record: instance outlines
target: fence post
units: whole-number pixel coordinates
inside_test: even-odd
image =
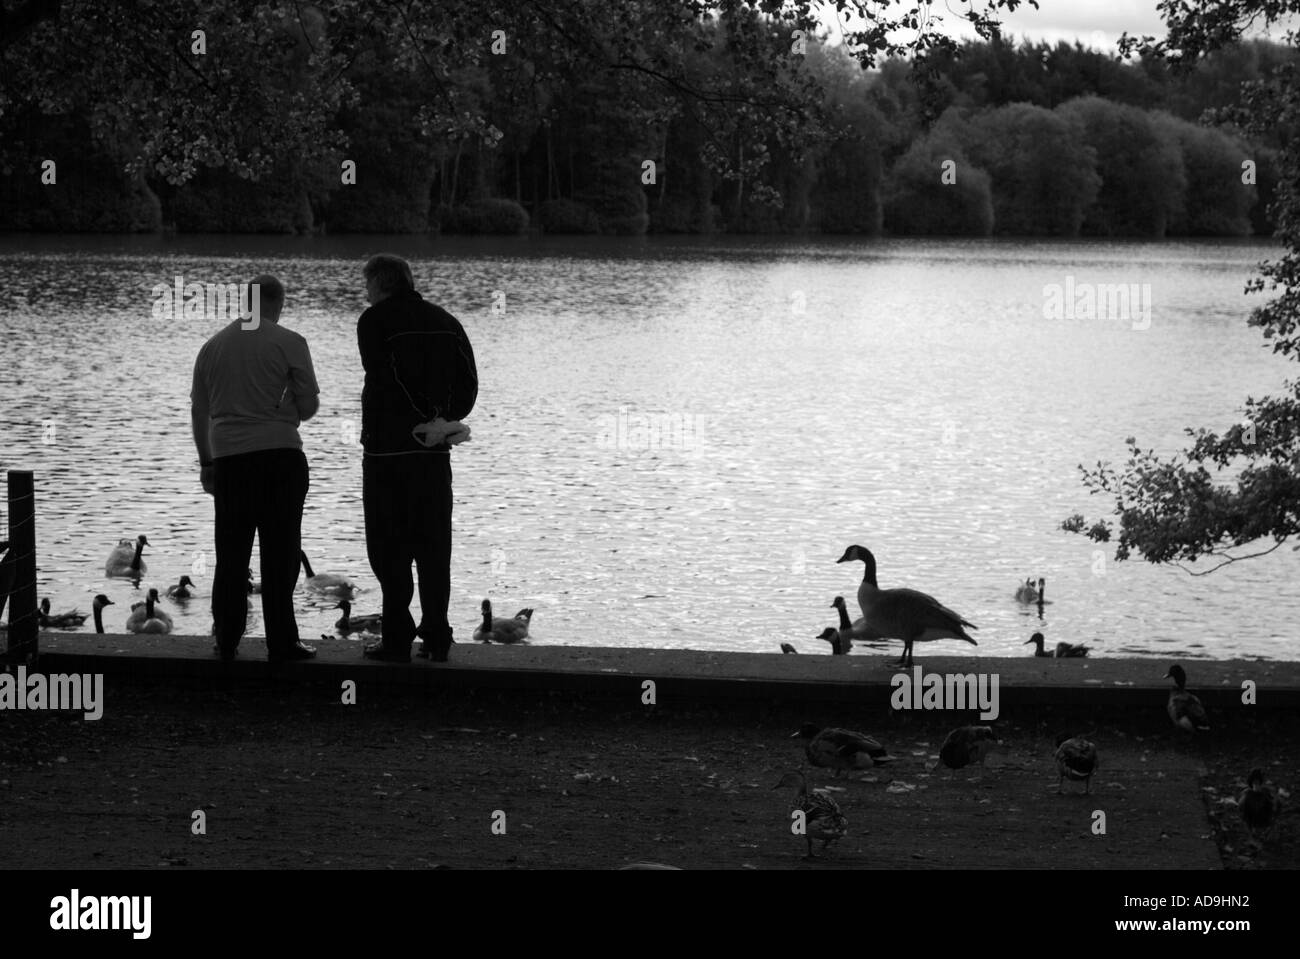
[[[38,634],[35,534],[34,484],[32,471],[8,471],[9,546],[6,562],[11,563],[12,585],[9,597],[10,627],[7,634],[7,658],[21,660],[33,658],[38,654]]]

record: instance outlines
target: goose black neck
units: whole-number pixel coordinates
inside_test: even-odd
[[[492,612],[490,604],[485,604],[483,608],[483,630],[489,632],[492,630]]]
[[[96,628],[96,633],[100,634],[104,633],[104,629],[102,621],[102,610],[97,604],[93,609],[93,615]]]
[[[836,604],[839,613],[840,629],[850,629],[852,625],[847,612],[846,604],[842,602]]]
[[[138,571],[140,569],[142,553],[144,542],[137,540],[136,546],[131,566],[131,568]]]
[[[864,571],[863,582],[877,588],[878,586],[876,571],[876,565],[873,558],[864,558]]]
[[[151,594],[146,596],[146,620],[154,618],[155,611],[154,610],[154,601]]]

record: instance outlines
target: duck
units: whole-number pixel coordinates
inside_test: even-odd
[[[912,649],[914,643],[946,639],[960,639],[973,645],[979,645],[965,631],[965,627],[978,628],[927,594],[907,588],[880,589],[877,583],[875,558],[869,550],[859,545],[851,545],[837,562],[862,561],[865,567],[863,580],[858,591],[858,600],[863,613],[864,627],[882,638],[901,639],[904,643],[904,653],[899,665],[909,667],[913,665]]]
[[[343,609],[343,615],[336,623],[336,629],[346,634],[353,632],[373,631],[377,632],[382,630],[382,614],[368,614],[353,616],[351,612],[351,603],[346,599],[339,602],[336,608]]]
[[[48,629],[61,629],[71,627],[80,627],[89,616],[75,609],[67,612],[52,615],[50,612],[51,604],[47,596],[41,600],[38,613],[40,627]]]
[[[851,730],[833,727],[823,728],[811,723],[805,723],[790,738],[806,738],[805,750],[808,761],[812,766],[835,769],[834,775],[838,778],[840,771],[848,769],[867,769],[894,761],[883,746],[872,737]]]
[[[301,563],[306,575],[305,585],[308,590],[339,599],[351,601],[357,597],[358,589],[348,578],[334,574],[315,574],[304,549],[300,554]]]
[[[1032,578],[1027,578],[1025,582],[1017,587],[1015,594],[1016,601],[1027,605],[1037,602],[1038,598],[1038,591],[1035,587]]]
[[[852,650],[852,640],[840,630],[828,626],[819,634],[815,638],[827,641],[831,644],[833,655],[846,655]]]
[[[121,540],[111,553],[105,565],[105,576],[119,578],[140,579],[147,570],[147,565],[141,560],[143,548],[149,544],[145,534],[140,534],[134,542],[128,539]]]
[[[847,833],[848,821],[836,801],[828,794],[820,790],[809,792],[805,777],[797,771],[786,772],[773,789],[797,787],[797,791],[790,811],[803,811],[803,834],[807,844],[807,859],[815,858],[812,851],[812,840],[820,839],[823,853]]]
[[[115,603],[103,594],[97,594],[92,603],[92,610],[96,634],[104,634],[104,629],[102,615],[102,609],[108,605],[115,605]]]
[[[1088,646],[1081,644],[1072,644],[1064,642],[1058,642],[1053,652],[1045,651],[1044,644],[1045,640],[1042,632],[1035,632],[1027,642],[1021,645],[1035,644],[1034,657],[1075,658],[1087,657],[1090,650]]]
[[[1170,692],[1166,708],[1171,721],[1178,727],[1188,733],[1210,730],[1207,713],[1199,698],[1185,689],[1186,675],[1181,665],[1173,664],[1163,678],[1173,678],[1177,687]]]
[[[150,589],[144,602],[133,606],[126,624],[127,630],[133,633],[146,633],[167,634],[172,631],[173,623],[171,616],[157,607],[159,596],[157,589]]]
[[[532,610],[523,610],[513,619],[493,618],[491,602],[485,598],[481,605],[483,618],[480,626],[474,631],[473,638],[477,641],[510,644],[523,641],[528,637]],[[526,611],[527,617],[519,618]]]
[[[1240,813],[1253,838],[1258,831],[1267,835],[1279,814],[1279,802],[1272,789],[1266,786],[1263,769],[1255,768],[1249,773],[1246,790],[1241,793],[1238,802]]]
[[[780,644],[780,648],[783,654],[796,654],[799,652],[792,644],[784,642]]]
[[[1062,794],[1062,786],[1065,779],[1085,782],[1085,794],[1090,793],[1090,781],[1098,766],[1098,753],[1095,744],[1085,738],[1063,733],[1056,738],[1056,750],[1054,754],[1059,774],[1058,785],[1058,794]]]
[[[166,591],[167,596],[174,599],[187,599],[191,598],[193,594],[189,587],[194,586],[193,582],[188,575],[183,575],[177,584],[169,587]]]
[[[999,742],[991,726],[972,726],[956,728],[946,738],[940,749],[940,760],[945,766],[954,771],[976,762],[984,769],[986,757]]]

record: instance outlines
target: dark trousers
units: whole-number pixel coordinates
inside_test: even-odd
[[[382,588],[383,644],[389,648],[408,651],[417,635],[426,640],[426,646],[435,651],[447,651],[453,639],[448,617],[452,539],[452,476],[449,453],[432,452],[363,458],[363,500],[369,563]],[[412,563],[418,568],[420,602],[422,617],[418,630],[409,609],[414,590]]]
[[[216,565],[213,587],[212,609],[218,643],[227,648],[236,648],[245,631],[248,599],[248,577],[254,532],[258,535],[261,561],[262,601],[268,650],[286,649],[299,641],[292,594],[300,571],[302,513],[309,484],[307,460],[301,450],[273,449],[215,459]]]

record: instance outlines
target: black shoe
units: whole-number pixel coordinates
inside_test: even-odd
[[[213,651],[224,661],[228,662],[233,660],[237,654],[237,646],[225,646],[219,642],[213,645]]]
[[[449,646],[435,647],[430,640],[425,640],[420,651],[416,653],[417,657],[428,659],[433,662],[448,662]]]
[[[368,659],[386,662],[405,663],[410,663],[410,649],[401,649],[385,646],[381,641],[367,646],[363,650],[363,656]]]
[[[268,661],[274,663],[304,660],[316,657],[317,653],[315,648],[304,645],[300,640],[286,648],[276,648],[268,649]]]

